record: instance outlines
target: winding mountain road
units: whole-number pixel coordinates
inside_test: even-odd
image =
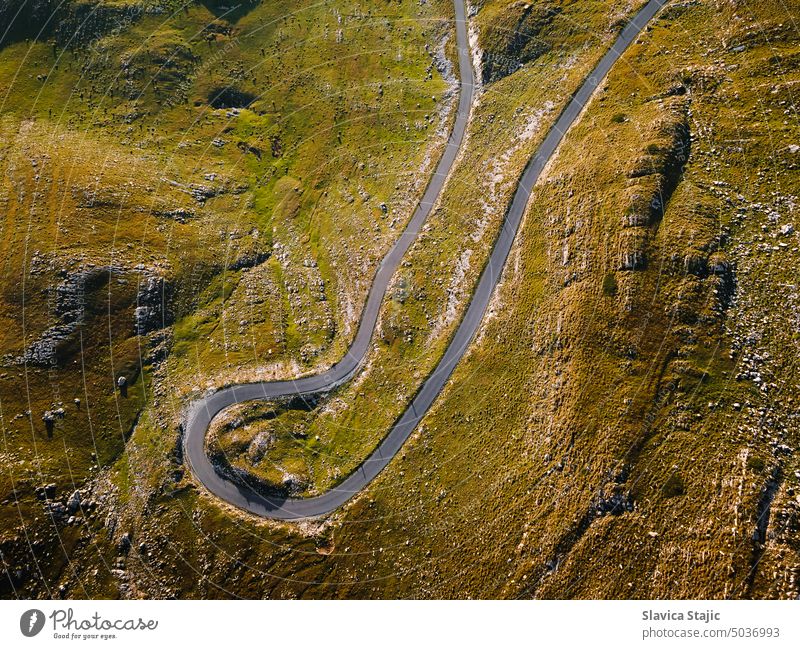
[[[205,436],[212,419],[226,408],[237,403],[327,392],[350,379],[363,361],[372,338],[383,298],[392,277],[439,196],[463,140],[473,100],[475,82],[468,42],[464,0],[454,0],[460,77],[461,82],[458,108],[452,132],[435,172],[409,224],[380,264],[369,293],[355,338],[344,358],[323,373],[292,380],[244,384],[227,387],[193,402],[188,409],[184,426],[184,453],[194,477],[216,496],[233,505],[262,517],[284,520],[319,517],[334,511],[370,483],[390,462],[428,411],[448,380],[476,333],[501,274],[527,206],[532,189],[563,137],[614,64],[647,24],[669,0],[650,0],[632,19],[575,94],[526,166],[498,236],[465,315],[437,366],[384,439],[366,460],[338,486],[319,496],[304,499],[262,495],[244,485],[230,481],[215,470],[205,451]]]

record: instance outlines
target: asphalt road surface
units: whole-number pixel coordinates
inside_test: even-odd
[[[294,380],[253,383],[230,386],[197,400],[190,405],[184,425],[184,453],[192,473],[211,493],[233,505],[262,517],[285,520],[323,516],[335,510],[368,485],[390,462],[428,411],[463,356],[477,331],[505,264],[535,184],[563,137],[614,64],[647,24],[668,0],[650,0],[628,24],[573,97],[526,166],[489,259],[482,273],[466,313],[442,358],[410,404],[372,454],[338,486],[319,496],[304,499],[262,495],[247,486],[229,480],[215,470],[205,451],[205,436],[212,419],[224,409],[234,404],[252,400],[267,400],[328,392],[352,377],[365,357],[373,334],[380,307],[390,280],[430,212],[439,195],[462,143],[473,99],[475,79],[469,49],[463,0],[454,0],[460,77],[461,82],[457,115],[448,143],[421,201],[407,227],[379,266],[367,299],[355,338],[344,358],[323,373]]]

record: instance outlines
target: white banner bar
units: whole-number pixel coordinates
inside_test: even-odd
[[[682,646],[693,647],[800,647],[800,602],[700,601],[696,602],[598,601],[421,602],[417,601],[68,601],[0,601],[0,636],[5,647],[93,646],[97,644],[116,648],[181,647],[203,648],[217,645],[241,648],[259,646],[287,648],[300,647],[340,648],[429,647],[614,647]]]
[[[98,643],[111,647],[168,647],[251,646],[344,648],[425,647],[516,647],[561,646],[620,647],[675,646],[704,647],[800,647],[799,602],[728,601],[682,602],[513,601],[509,602],[323,601],[294,602],[288,601],[68,601],[0,601],[0,633],[4,647],[90,646]]]

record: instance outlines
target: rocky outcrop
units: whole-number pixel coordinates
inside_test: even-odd
[[[269,259],[271,252],[267,250],[245,250],[227,266],[228,270],[241,270],[255,267],[265,262]]]
[[[137,293],[137,305],[134,311],[134,327],[136,335],[143,335],[170,325],[174,319],[171,307],[172,285],[163,277],[156,275],[143,275]]]
[[[623,217],[623,227],[630,227],[649,226],[662,214],[664,203],[664,197],[663,178],[659,175],[651,175],[634,179],[627,186],[625,192],[625,200],[627,207]]]
[[[58,351],[71,337],[84,321],[87,291],[101,282],[106,281],[111,274],[119,272],[120,268],[92,266],[68,275],[54,290],[54,309],[58,322],[46,330],[26,348],[22,355],[12,359],[12,362],[43,366],[57,365]]]
[[[224,453],[220,449],[209,453],[209,458],[216,472],[224,478],[244,488],[252,490],[267,497],[283,497],[300,496],[308,487],[308,483],[301,478],[293,474],[285,473],[281,482],[271,482],[241,468],[231,465]]]
[[[21,355],[3,359],[10,364],[26,364],[45,367],[58,365],[59,353],[72,339],[86,319],[87,297],[109,282],[113,276],[126,281],[125,275],[140,273],[140,280],[134,312],[133,333],[141,335],[157,330],[172,323],[173,317],[171,307],[172,285],[154,271],[140,267],[134,270],[117,266],[96,266],[90,265],[68,274],[52,291],[52,309],[58,321],[30,343]]]
[[[556,3],[551,1],[537,2],[527,2],[515,1],[500,9],[484,9],[493,12],[480,27],[480,46],[482,51],[481,62],[482,83],[487,84],[501,79],[511,74],[528,62],[535,60],[551,48],[550,43],[541,35],[563,9]]]
[[[634,510],[634,502],[630,493],[615,492],[609,495],[604,494],[602,490],[594,504],[594,510],[597,516],[612,515],[620,515]]]
[[[619,269],[624,271],[641,270],[646,268],[647,262],[646,249],[648,240],[645,232],[631,230],[624,233],[621,240]],[[635,230],[642,230],[642,228],[638,228]]]
[[[691,140],[688,119],[688,100],[680,96],[666,100],[664,116],[653,127],[654,139],[644,150],[627,171],[628,182],[624,196],[626,206],[622,219],[623,231],[620,243],[619,269],[626,271],[643,270],[647,265],[646,250],[652,229],[657,227],[663,217],[665,208],[681,179],[684,167],[689,157]],[[705,259],[700,261],[687,259],[685,271],[694,274],[704,270]]]

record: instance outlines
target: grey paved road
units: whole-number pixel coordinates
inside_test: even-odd
[[[372,337],[380,306],[391,278],[408,248],[418,234],[441,190],[463,140],[474,93],[474,75],[469,52],[463,0],[454,0],[461,86],[457,115],[451,135],[439,164],[407,228],[384,258],[377,272],[366,302],[357,333],[345,357],[324,373],[293,380],[243,384],[225,388],[190,404],[184,428],[184,453],[193,474],[210,492],[229,503],[259,516],[276,519],[292,519],[318,517],[334,511],[370,483],[390,462],[431,407],[476,333],[506,261],[535,183],[563,137],[614,64],[647,24],[668,0],[650,0],[628,24],[579,89],[526,166],[489,259],[482,273],[466,313],[437,367],[424,383],[410,405],[391,428],[388,434],[368,458],[338,486],[319,496],[303,499],[264,496],[245,486],[234,483],[217,473],[205,453],[204,439],[211,420],[225,408],[244,401],[313,394],[328,391],[352,378],[365,356]]]

